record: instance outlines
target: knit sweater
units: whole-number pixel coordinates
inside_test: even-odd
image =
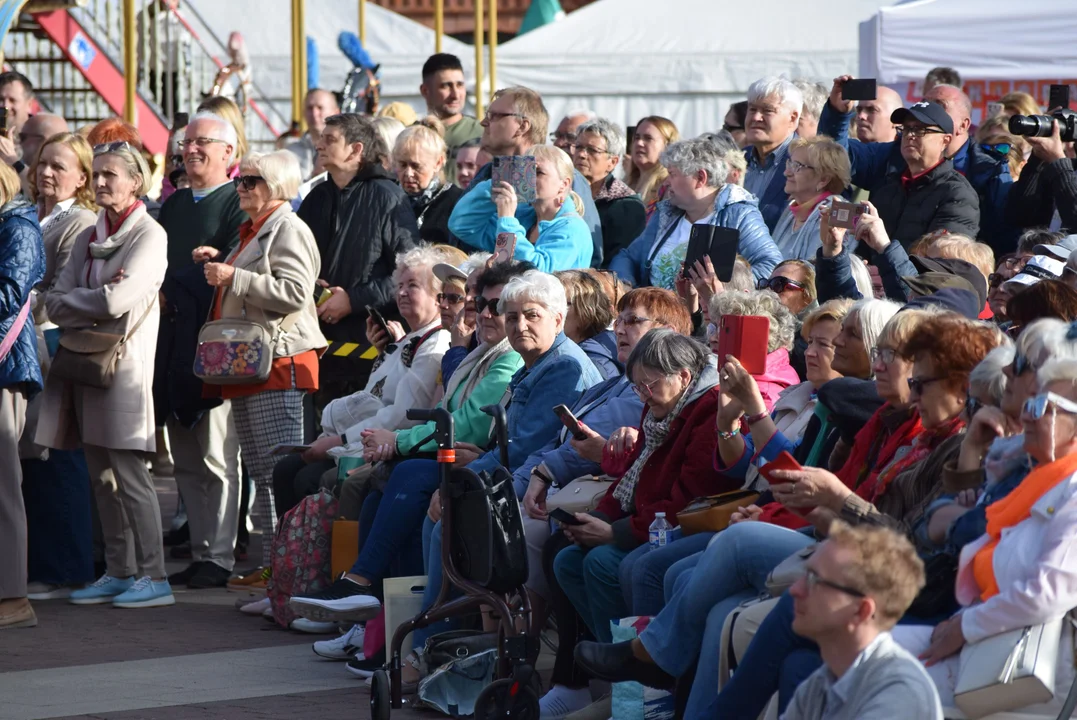
[[[192,265],[192,251],[197,247],[205,245],[214,247],[226,254],[238,240],[238,227],[249,218],[239,207],[238,194],[233,184],[229,183],[218,188],[196,203],[190,188],[178,190],[162,205],[158,221],[168,234],[168,274]]]

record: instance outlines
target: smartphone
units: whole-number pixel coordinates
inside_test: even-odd
[[[719,334],[718,353],[719,365],[724,364],[726,356],[731,355],[737,359],[749,374],[760,375],[765,373],[769,342],[769,318],[764,316],[723,315],[718,330]]]
[[[186,127],[189,123],[189,113],[183,112],[177,112],[174,116],[172,128],[177,130]]]
[[[9,127],[9,117],[6,108],[0,106],[0,130],[7,131]]]
[[[873,78],[864,78],[862,79],[855,79],[846,81],[842,87],[842,99],[849,101],[864,101],[877,99],[877,81]]]
[[[986,118],[991,118],[1000,114],[1004,108],[1003,104],[999,102],[988,102],[986,108]]]
[[[1070,99],[1070,85],[1050,84],[1049,99],[1047,107],[1048,111],[1060,108],[1065,109],[1069,109]]]
[[[866,212],[867,206],[862,203],[851,203],[836,198],[832,200],[830,207],[830,225],[851,230],[855,228],[859,220],[859,217]]]
[[[632,144],[634,139],[634,135],[637,128],[636,124],[626,127],[626,144],[627,154],[631,155],[632,148]]]
[[[582,427],[579,421],[573,414],[565,404],[559,404],[553,408],[553,412],[557,415],[563,424],[569,431],[576,440],[585,440],[589,436],[583,432]]]
[[[332,297],[332,292],[327,288],[319,286],[316,286],[314,290],[314,298],[316,303],[316,307],[320,307]]]
[[[495,251],[492,261],[493,264],[510,262],[513,258],[517,237],[514,233],[504,232],[496,234]]]
[[[535,199],[536,175],[536,162],[534,156],[498,156],[493,158],[492,165],[491,179],[494,185],[500,182],[506,182],[514,188],[519,202],[530,203]]]
[[[717,278],[723,282],[731,281],[741,234],[738,229],[706,224],[695,224],[691,229],[684,267],[685,271],[706,256],[710,258]]]
[[[282,443],[275,446],[266,454],[271,457],[279,457],[294,454],[300,454],[311,448],[310,445]]]
[[[770,474],[772,470],[800,470],[802,467],[793,457],[788,451],[782,451],[775,459],[758,468],[759,472],[769,483],[774,484],[783,483],[789,481],[773,478]]]
[[[548,512],[549,517],[564,525],[577,526],[584,524],[573,515],[562,508],[556,508]]]
[[[392,339],[392,334],[389,329],[387,322],[380,312],[374,306],[367,305],[365,308],[368,314],[373,321],[389,335],[390,339]]]

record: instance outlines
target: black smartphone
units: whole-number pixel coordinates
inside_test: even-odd
[[[572,514],[561,508],[556,508],[548,512],[549,517],[564,525],[577,526],[584,524],[583,522],[579,520]]]
[[[733,269],[736,261],[740,232],[736,229],[702,223],[693,225],[690,233],[684,266],[686,271],[705,256],[709,257],[717,278],[722,282],[729,282],[732,278]]]
[[[842,87],[842,99],[850,101],[864,101],[877,99],[877,81],[873,78],[864,78],[862,79],[854,79],[846,81]]]
[[[5,131],[8,129],[8,113],[6,108],[0,106],[0,130]]]
[[[389,335],[390,339],[392,339],[392,334],[389,329],[387,322],[380,312],[374,306],[367,305],[366,310],[373,321]]]
[[[174,116],[172,128],[175,130],[186,127],[189,123],[189,113],[183,112],[177,112]]]
[[[631,155],[631,150],[635,132],[637,127],[636,125],[632,125],[627,127],[626,132],[626,153]]]
[[[1049,91],[1049,99],[1047,107],[1048,111],[1060,108],[1065,109],[1069,109],[1070,99],[1070,85],[1052,84]]]
[[[579,421],[565,404],[559,404],[553,408],[553,412],[557,414],[562,423],[569,431],[576,440],[585,440],[588,436],[583,431]]]

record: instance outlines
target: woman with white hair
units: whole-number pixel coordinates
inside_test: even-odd
[[[662,163],[668,170],[669,194],[658,206],[642,234],[610,263],[609,269],[623,279],[638,287],[651,285],[673,290],[684,262],[693,225],[704,224],[734,229],[739,232],[738,253],[748,260],[756,280],[767,277],[782,258],[759,211],[757,199],[743,188],[726,182],[729,171],[720,150],[706,138],[696,138],[672,143],[662,154]]]
[[[239,227],[240,243],[226,254],[211,246],[200,246],[191,253],[194,263],[202,263],[206,281],[216,290],[209,320],[244,319],[263,325],[273,339],[271,372],[265,381],[257,384],[207,385],[223,399],[230,400],[241,450],[255,486],[260,515],[268,527],[275,527],[277,515],[272,493],[273,458],[268,453],[278,444],[302,444],[304,437],[303,396],[318,390],[318,351],[327,344],[320,330],[313,296],[321,265],[319,251],[310,229],[294,212],[289,201],[296,196],[301,179],[299,164],[294,153],[279,151],[268,154],[251,153],[241,161],[239,174],[234,180],[241,208],[250,218]],[[200,562],[172,576],[171,581],[197,587],[217,587],[226,585],[230,571],[211,562]],[[262,566],[270,566],[271,543],[263,543]],[[215,370],[207,364],[202,367],[206,375]]]
[[[96,224],[79,234],[69,259],[46,298],[47,317],[65,332],[65,338],[74,346],[76,332],[92,328],[97,334],[112,333],[124,343],[111,380],[85,381],[93,367],[87,357],[61,345],[47,378],[36,443],[69,451],[82,443],[105,537],[106,573],[93,584],[70,595],[72,604],[112,603],[115,607],[136,608],[175,604],[165,572],[160,507],[143,455],[156,451],[152,384],[159,318],[158,295],[167,265],[167,233],[149,216],[140,198],[148,189],[150,173],[139,150],[123,141],[94,147],[93,180],[96,204],[101,208]]]
[[[465,194],[462,189],[445,180],[443,173],[447,155],[447,148],[439,121],[429,118],[438,129],[425,125],[414,125],[403,130],[397,138],[393,150],[393,166],[400,185],[407,195],[415,213],[421,240],[430,244],[455,244],[448,228],[449,218],[457,202]]]

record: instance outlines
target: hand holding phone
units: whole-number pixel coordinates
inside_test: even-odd
[[[492,185],[496,187],[501,182],[505,182],[512,186],[520,203],[531,203],[535,199],[537,171],[535,158],[531,156],[498,156],[493,158],[491,172]]]
[[[1049,92],[1049,98],[1047,108],[1048,112],[1058,109],[1069,109],[1070,99],[1070,86],[1062,84],[1051,84]]]
[[[775,470],[799,470],[803,468],[788,451],[782,451],[775,459],[758,468],[760,473],[771,485],[789,482],[790,481],[774,478],[771,473]]]
[[[549,517],[564,525],[575,526],[583,525],[585,523],[578,519],[572,514],[561,508],[556,508],[548,512]]]
[[[576,440],[584,440],[589,437],[583,430],[580,422],[573,414],[566,405],[561,404],[553,407],[553,412],[557,414],[562,423]]]
[[[391,339],[393,338],[387,322],[378,309],[368,304],[365,308],[369,316],[376,325],[388,334]]]
[[[842,86],[842,99],[846,101],[866,101],[875,100],[877,96],[877,80],[874,78],[863,78],[861,79],[850,79],[845,81]]]
[[[867,209],[865,203],[851,203],[834,197],[830,205],[829,220],[830,226],[843,228],[851,230],[856,228],[858,222],[861,215],[865,213]]]
[[[517,240],[517,236],[513,233],[509,232],[502,232],[497,234],[494,254],[491,260],[492,264],[512,262],[513,257]]]
[[[722,315],[718,329],[718,360],[723,366],[728,355],[735,357],[750,375],[761,375],[765,372],[769,345],[769,317],[763,316]]]

